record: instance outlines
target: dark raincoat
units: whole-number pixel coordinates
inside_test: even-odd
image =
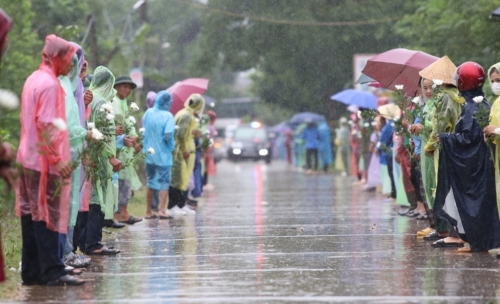
[[[446,218],[453,226],[457,227],[461,238],[469,243],[472,251],[485,251],[500,247],[500,223],[496,201],[495,179],[493,162],[490,157],[490,151],[483,139],[483,132],[474,114],[482,107],[490,111],[485,98],[481,104],[474,103],[473,97],[485,95],[481,90],[475,89],[461,93],[466,100],[456,125],[454,133],[439,133],[442,149],[440,149],[438,179],[435,203],[435,209],[439,216]]]

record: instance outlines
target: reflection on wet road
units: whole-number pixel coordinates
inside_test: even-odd
[[[82,287],[61,288],[25,287],[24,299],[30,302],[79,302],[198,303],[336,302],[415,303],[481,303],[500,300],[498,293],[500,286],[499,263],[494,256],[485,253],[459,254],[451,250],[430,249],[430,244],[414,237],[414,232],[425,227],[425,223],[394,215],[393,206],[384,202],[381,195],[356,191],[350,178],[328,175],[309,176],[292,170],[280,162],[269,166],[253,162],[233,164],[224,162],[218,166],[218,175],[211,180],[216,190],[207,191],[196,215],[167,221],[145,221],[113,234],[108,241],[123,251],[118,257],[98,258],[83,278],[89,281]]]

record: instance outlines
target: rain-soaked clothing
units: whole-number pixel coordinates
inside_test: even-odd
[[[12,25],[12,21],[8,15],[1,9],[0,10],[0,50],[3,50],[3,46],[5,42],[8,33]],[[3,256],[2,250],[1,235],[1,230],[0,233],[0,282],[4,281],[5,279],[4,269]],[[0,54],[0,59],[1,57],[1,52]]]
[[[56,120],[66,123],[65,93],[57,78],[71,62],[73,57],[76,52],[76,48],[68,42],[53,35],[49,35],[46,39],[44,48],[42,52],[42,62],[37,70],[30,75],[24,84],[21,102],[21,135],[17,158],[17,162],[22,166],[16,192],[16,215],[21,217],[23,246],[21,275],[24,283],[44,283],[57,279],[65,274],[64,265],[60,256],[62,249],[59,240],[59,234],[66,234],[69,221],[70,187],[71,179],[62,179],[54,166],[60,161],[71,162],[70,142],[67,129],[60,127]]]
[[[494,163],[495,171],[496,189],[497,203],[497,207],[500,211],[500,135],[495,135],[492,139],[494,147],[495,152]],[[490,116],[490,125],[497,126],[495,127],[500,127],[500,96],[495,101],[491,107]],[[500,72],[500,63],[498,63],[490,67],[488,71],[488,75],[490,75],[493,68]]]
[[[69,163],[71,159],[69,136],[67,130],[59,130],[52,122],[57,118],[66,122],[65,93],[57,78],[71,61],[77,49],[62,38],[51,35],[46,37],[46,42],[43,51],[43,60],[38,70],[31,74],[26,81],[23,89],[21,105],[21,135],[17,158],[17,162],[23,167],[23,171],[29,170],[39,172],[39,176],[22,175],[22,181],[17,189],[16,202],[16,212],[17,216],[31,215],[33,221],[45,222],[48,229],[61,233],[66,233],[69,220],[69,204],[70,186],[67,180],[63,181],[54,166],[61,160]],[[49,192],[58,192],[58,199],[50,195]],[[49,175],[58,182],[49,184]],[[49,189],[49,185],[55,186],[60,189]],[[31,187],[21,189],[22,185]],[[28,192],[34,194],[27,196]],[[37,188],[37,192],[32,191]]]
[[[496,202],[495,175],[489,148],[483,138],[483,131],[474,115],[481,108],[489,110],[489,106],[485,98],[480,105],[472,101],[475,96],[485,96],[481,89],[474,89],[460,93],[466,101],[453,133],[440,133],[439,136],[442,148],[440,152],[437,190],[434,209],[437,215],[446,218],[451,225],[457,227],[460,236],[464,241],[469,242],[472,251],[485,251],[500,247],[500,221]]]
[[[102,238],[102,229],[104,222],[104,213],[112,214],[114,205],[112,181],[111,177],[113,173],[112,166],[109,162],[109,157],[115,157],[116,153],[116,133],[114,119],[108,120],[105,119],[106,113],[100,110],[103,105],[112,106],[110,100],[116,93],[114,86],[115,77],[107,68],[100,66],[94,71],[94,75],[89,89],[93,94],[93,99],[89,106],[91,110],[91,114],[89,122],[93,122],[96,128],[100,130],[106,138],[106,140],[101,141],[104,145],[93,166],[91,174],[90,187],[90,205],[86,223],[79,228],[80,249],[85,252],[89,252],[103,248],[100,242]],[[109,125],[105,128],[100,126],[105,122]]]
[[[205,106],[205,102],[202,96],[198,94],[193,94],[185,101],[185,107],[175,115],[175,123],[176,127],[175,134],[175,138],[176,146],[173,152],[172,179],[171,187],[184,191],[188,189],[190,177],[194,169],[195,155],[195,146],[192,131],[197,128],[197,123],[195,118],[195,114],[202,115]],[[183,154],[185,152],[189,152],[190,154],[189,158],[185,161]]]
[[[175,142],[174,138],[175,132],[175,123],[173,115],[169,111],[173,100],[171,94],[164,90],[156,95],[154,106],[146,111],[143,121],[145,130],[144,135],[144,153],[146,153],[146,159],[147,187],[154,190],[168,191],[171,180],[171,168],[173,164],[172,152],[175,147]],[[148,153],[148,149],[154,149],[154,154]]]
[[[66,114],[72,159],[75,160],[79,153],[82,151],[85,138],[87,131],[80,123],[80,113],[74,94],[77,88],[77,82],[82,83],[81,82],[78,76],[79,72],[78,67],[78,59],[76,55],[73,58],[74,67],[68,76],[60,76],[59,79],[65,93],[65,98]],[[80,202],[81,172],[81,166],[79,166],[72,172],[71,192],[70,215],[70,219],[69,226],[75,226]]]

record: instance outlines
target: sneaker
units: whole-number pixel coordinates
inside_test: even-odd
[[[75,268],[84,268],[90,266],[91,262],[91,260],[89,259],[82,259],[76,256],[74,258],[66,261],[65,262],[66,265],[71,266]]]
[[[167,210],[167,212],[170,216],[181,215],[186,215],[187,213],[187,212],[183,210],[176,205],[176,206],[172,208]]]
[[[196,214],[196,211],[193,210],[186,205],[184,207],[179,210],[181,210],[186,212],[186,214],[190,214],[192,215]]]

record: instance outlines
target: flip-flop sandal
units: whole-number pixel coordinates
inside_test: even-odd
[[[463,247],[464,245],[463,243],[451,242],[448,243],[443,240],[445,239],[443,239],[436,241],[437,242],[431,244],[431,247],[436,248],[452,248]]]
[[[132,215],[127,219],[129,220],[124,221],[120,221],[120,223],[129,224],[127,225],[132,225],[138,222],[142,221],[142,219],[140,219]]]
[[[148,217],[143,217],[148,220],[150,219],[154,219],[158,218],[158,215],[154,214]]]
[[[89,252],[86,254],[91,255],[102,255],[100,256],[109,255],[115,255],[121,252],[119,251],[121,250],[111,249],[103,246],[102,251],[99,252],[95,251]]]
[[[423,237],[425,238],[422,238],[426,241],[435,241],[440,240],[445,238],[447,236],[439,236],[437,232],[435,231],[434,231],[429,234]]]
[[[171,216],[164,216],[160,215],[159,218],[161,220],[169,219],[173,219],[173,217]]]

